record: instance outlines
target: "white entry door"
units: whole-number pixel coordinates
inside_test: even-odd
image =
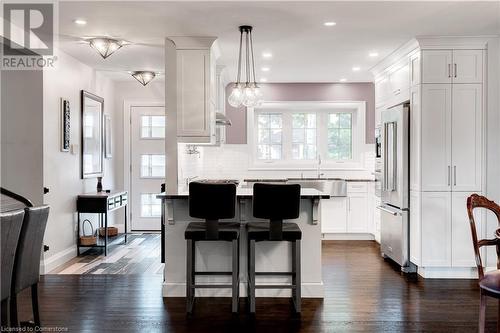
[[[165,182],[165,114],[164,107],[156,106],[132,106],[130,110],[131,118],[130,148],[131,146],[130,159],[131,163],[130,168],[130,178],[131,189],[130,193],[131,211],[131,231],[159,231],[161,228],[160,222],[161,208],[161,204],[160,200],[156,199],[156,195],[160,192],[161,184]]]

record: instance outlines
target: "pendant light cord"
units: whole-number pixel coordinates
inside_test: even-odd
[[[246,33],[246,35],[245,39],[246,49],[246,84],[248,87],[248,83],[249,85],[251,79],[250,76],[250,68],[249,49],[249,34],[248,30],[244,32]]]
[[[241,65],[242,51],[242,47],[243,31],[240,31],[240,38],[239,51],[238,68],[237,84],[239,84],[241,81]]]
[[[253,44],[252,31],[250,31],[250,40],[251,56],[252,66],[253,78],[253,82],[256,87],[256,81],[255,68],[254,55]]]

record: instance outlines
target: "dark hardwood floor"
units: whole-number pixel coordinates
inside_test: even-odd
[[[479,306],[479,293],[475,280],[439,280],[407,279],[380,257],[377,243],[366,241],[331,241],[323,243],[323,271],[326,295],[324,300],[303,299],[303,312],[300,318],[292,315],[290,303],[285,299],[257,299],[257,316],[253,320],[244,312],[245,298],[241,303],[241,312],[239,316],[230,315],[230,298],[210,298],[198,299],[193,317],[186,317],[184,298],[162,299],[161,294],[162,277],[153,275],[43,275],[40,285],[41,319],[45,327],[66,327],[71,332],[279,332],[476,332]],[[488,331],[494,332],[496,325],[496,302],[489,300],[488,314]],[[20,299],[21,320],[27,320],[30,313],[28,293],[24,293]]]

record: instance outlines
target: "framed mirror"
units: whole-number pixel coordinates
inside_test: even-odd
[[[81,92],[81,178],[87,178],[102,177],[104,173],[103,152],[104,147],[103,140],[103,128],[104,112],[103,105],[104,101],[103,98],[83,90]]]

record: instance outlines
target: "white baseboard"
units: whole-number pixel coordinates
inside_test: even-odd
[[[182,283],[163,282],[162,293],[163,297],[185,297],[186,293],[186,283],[180,282]],[[324,288],[323,281],[319,283],[302,283],[302,298],[324,298]],[[225,289],[200,289],[196,290],[196,297],[231,297],[231,289],[227,288]],[[256,289],[256,297],[291,297],[291,291],[287,289]],[[240,297],[247,297],[247,282],[240,282]]]
[[[477,279],[478,277],[477,268],[471,267],[418,267],[418,274],[424,278],[429,279]]]
[[[367,233],[323,233],[322,236],[322,240],[373,240],[375,239],[373,234]]]
[[[59,266],[65,263],[73,258],[77,256],[77,250],[76,245],[74,245],[49,257],[41,260],[40,265],[40,274],[44,275],[47,274]]]

